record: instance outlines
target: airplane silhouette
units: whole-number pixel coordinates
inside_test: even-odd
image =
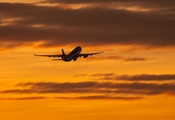
[[[61,59],[52,59],[55,60],[62,60],[66,62],[68,62],[72,60],[76,61],[78,57],[82,57],[83,55],[84,58],[88,58],[86,57],[91,56],[97,54],[103,53],[104,51],[103,52],[89,53],[84,53],[86,54],[82,53],[81,54],[82,48],[79,46],[78,46],[72,50],[69,54],[65,54],[64,50],[62,48],[62,54],[48,55],[39,55],[33,54],[36,56],[51,57],[55,57],[53,58],[58,57],[58,58],[61,57]]]

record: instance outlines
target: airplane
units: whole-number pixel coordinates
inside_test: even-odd
[[[97,54],[103,53],[104,51],[103,52],[89,53],[81,53],[82,49],[80,46],[78,46],[72,50],[69,54],[65,54],[64,50],[62,48],[62,54],[48,55],[38,55],[34,54],[35,56],[50,57],[55,57],[53,58],[57,57],[60,58],[61,56],[61,59],[52,59],[55,60],[62,60],[66,62],[68,62],[72,60],[76,61],[78,57],[82,57],[87,58],[89,56],[91,56]]]

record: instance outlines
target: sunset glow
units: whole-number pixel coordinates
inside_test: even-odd
[[[143,0],[132,0],[128,1],[118,0],[29,0],[8,0],[0,2],[0,92],[0,120],[67,120],[71,119],[76,120],[163,120],[174,120],[175,95],[175,33],[174,35],[175,27],[175,2],[171,0],[165,2],[156,0],[149,1]],[[82,57],[75,61],[68,62],[60,61],[52,61],[52,58],[42,57],[35,57],[34,54],[61,54],[61,49],[68,53],[78,46],[82,46],[82,53],[97,52],[104,51],[104,53],[96,55],[90,56],[86,59]]]

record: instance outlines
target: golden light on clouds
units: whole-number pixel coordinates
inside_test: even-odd
[[[29,0],[31,1],[27,0],[1,0],[1,2],[10,3],[34,3],[39,1],[36,0]]]
[[[115,0],[86,0],[82,1],[76,0],[35,0],[31,1],[25,0],[9,0],[0,2],[0,76],[0,116],[2,120],[24,120],[40,120],[57,119],[66,120],[71,119],[98,120],[105,120],[107,119],[114,120],[118,119],[123,120],[129,119],[134,120],[153,120],[157,119],[162,120],[174,120],[175,78],[174,68],[175,69],[174,57],[175,47],[174,35],[175,27],[174,15],[175,11],[174,7],[175,3],[174,1],[163,2],[158,0],[148,1],[143,0],[139,1],[135,0],[131,1]],[[75,61],[68,62],[60,61],[53,61],[52,58],[34,56],[34,54],[61,54],[61,49],[68,53],[77,46],[82,46],[82,53],[87,53],[104,51],[104,53],[96,55],[90,56],[86,59],[82,57]]]

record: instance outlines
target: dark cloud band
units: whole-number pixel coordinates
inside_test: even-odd
[[[141,83],[137,82],[129,83],[124,83],[104,82],[78,82],[74,83],[68,82],[64,83],[44,82],[41,82],[37,83],[21,83],[16,86],[27,87],[29,88],[23,89],[17,89],[7,90],[1,91],[1,93],[6,94],[8,93],[13,94],[33,94],[31,93],[40,94],[48,94],[53,93],[58,94],[63,93],[67,94],[67,93],[86,94],[84,93],[93,94],[108,94],[106,93],[113,95],[121,94],[136,95],[151,95],[168,94],[175,95],[175,84],[169,83],[160,84],[156,83]]]
[[[102,7],[75,9],[63,9],[62,7],[40,6],[29,4],[22,4],[0,3],[0,17],[3,18],[0,22],[0,38],[1,46],[8,47],[7,42],[12,47],[20,46],[29,43],[44,42],[38,46],[48,47],[62,45],[70,44],[89,45],[109,45],[113,44],[126,45],[138,45],[156,47],[165,47],[169,46],[174,47],[175,45],[174,37],[175,25],[174,14],[167,12],[161,13],[163,12],[135,12],[123,10],[100,8]]]
[[[137,81],[168,81],[175,80],[175,74],[158,74],[160,75],[152,74],[146,74],[130,75],[126,75],[128,74],[122,75],[118,75],[114,73],[106,73],[104,74],[93,74],[89,76],[91,77],[95,77],[100,80],[100,79],[103,80],[122,80]]]

